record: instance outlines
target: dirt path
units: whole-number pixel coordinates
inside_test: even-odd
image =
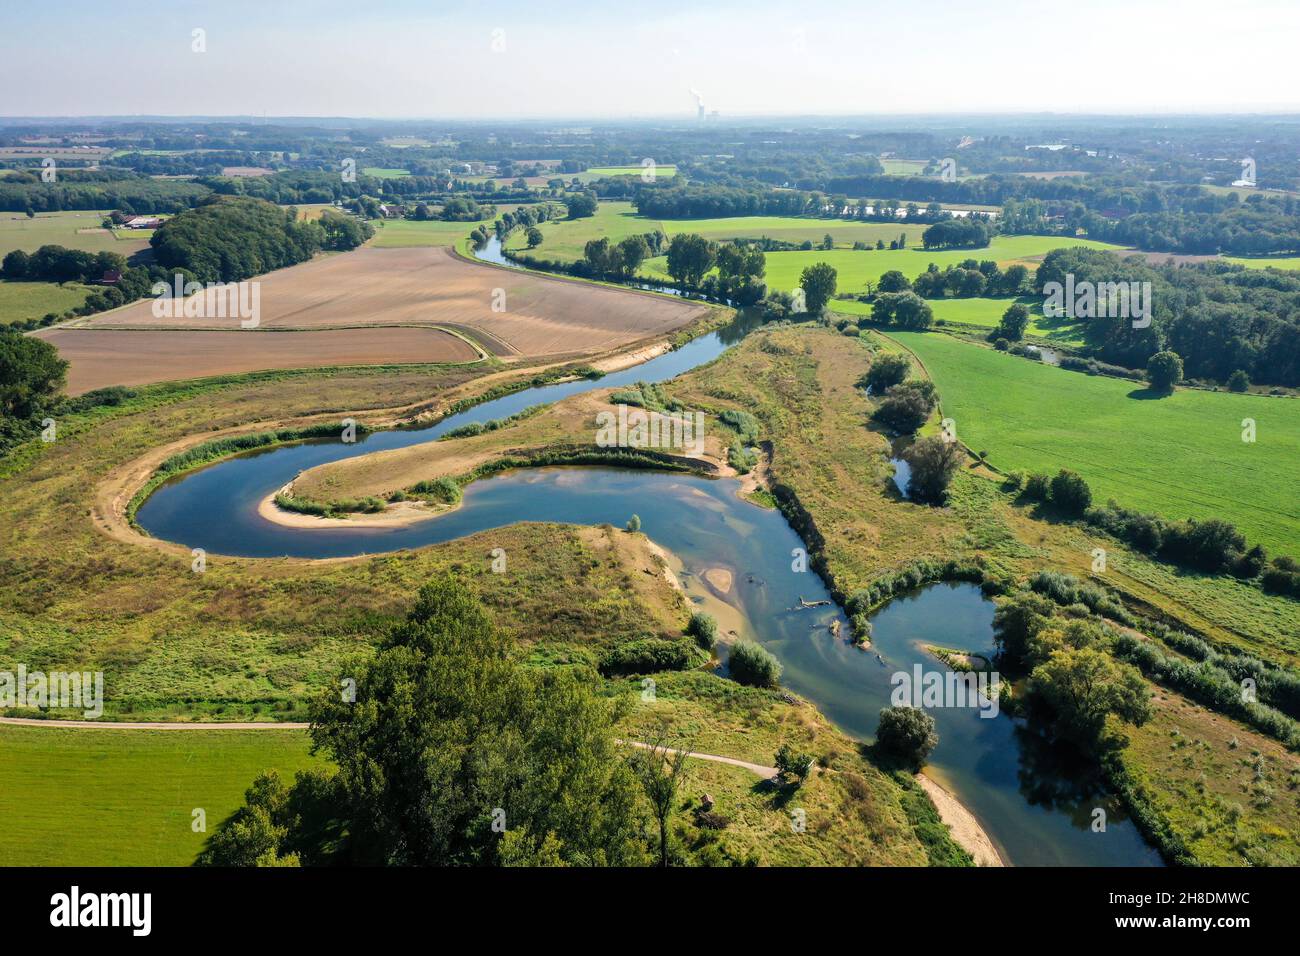
[[[999,867],[1006,866],[991,839],[970,811],[938,783],[922,773],[918,773],[915,778],[934,804],[943,822],[949,826],[954,840],[971,854],[977,865]]]
[[[688,757],[735,766],[748,770],[765,779],[771,779],[776,777],[779,771],[774,767],[768,767],[730,757],[686,751]],[[618,743],[640,749],[653,749],[653,745],[635,741],[625,741],[619,740]],[[671,753],[676,754],[684,752],[673,748],[665,748]]]

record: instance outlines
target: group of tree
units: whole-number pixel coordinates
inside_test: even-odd
[[[870,318],[877,325],[908,330],[926,330],[933,324],[934,319],[932,307],[916,293],[908,291],[896,293],[882,293],[875,295]]]
[[[1008,479],[1008,487],[1019,491],[1023,499],[1047,505],[1065,517],[1082,520],[1093,527],[1108,533],[1136,550],[1164,561],[1212,574],[1227,574],[1246,580],[1260,579],[1261,586],[1284,594],[1290,592],[1290,580],[1285,578],[1290,558],[1279,557],[1270,569],[1266,550],[1260,545],[1250,545],[1243,534],[1231,523],[1220,519],[1172,521],[1159,516],[1127,509],[1112,501],[1094,508],[1092,493],[1085,479],[1073,471],[1062,469],[1056,476],[1013,473]]]
[[[887,388],[875,408],[872,415],[874,421],[900,435],[911,435],[923,426],[933,412],[939,400],[933,381],[914,379]]]
[[[1094,312],[1123,313],[1124,296],[1130,301],[1129,314],[1098,314],[1081,317],[1085,342],[1099,359],[1132,369],[1143,369],[1157,352],[1177,352],[1188,378],[1226,383],[1239,371],[1236,382],[1300,386],[1300,275],[1277,270],[1253,270],[1223,262],[1152,266],[1137,256],[1124,258],[1109,252],[1073,247],[1050,251],[1038,269],[1033,284],[1040,294],[1049,282],[1065,286],[1070,275],[1075,289],[1097,289]],[[1134,322],[1133,291],[1149,281],[1151,322]],[[1104,290],[1107,308],[1099,301]]]
[[[97,178],[86,172],[63,170],[54,183],[41,182],[38,174],[22,172],[0,179],[0,210],[32,214],[70,210],[119,210],[126,213],[141,214],[177,213],[209,198],[213,190],[198,182],[155,179],[127,172],[111,178]]]
[[[44,416],[57,402],[66,383],[67,362],[60,358],[56,347],[45,340],[21,334],[17,329],[0,327],[0,453],[37,435]]]
[[[1027,675],[1025,698],[1028,711],[1035,716],[1034,726],[1063,743],[1071,745],[1080,753],[1094,758],[1117,745],[1123,739],[1108,723],[1108,718],[1135,725],[1143,724],[1152,716],[1151,694],[1137,669],[1114,659],[1107,651],[1107,633],[1095,622],[1079,618],[1062,624],[1055,617],[1053,604],[1035,593],[1023,593],[1000,603],[993,619],[1000,667],[1009,675]]]
[[[941,270],[933,263],[910,284],[897,270],[882,276],[876,287],[881,291],[895,292],[911,290],[928,299],[944,298],[1018,296],[1027,291],[1030,277],[1028,268],[1020,264],[1012,264],[1004,271],[992,260],[967,259],[955,266],[950,265]],[[886,288],[885,276],[890,276],[890,287]]]
[[[629,236],[613,243],[607,236],[585,243],[583,259],[579,263],[586,268],[578,271],[588,276],[626,282],[633,279],[646,259],[657,254],[665,240],[663,233],[655,232],[650,234]]]
[[[951,218],[936,223],[928,227],[922,234],[922,244],[925,249],[975,248],[988,246],[995,231],[992,224],[978,217],[970,216],[962,218]]]
[[[240,281],[310,259],[320,249],[343,250],[354,248],[374,234],[370,224],[339,212],[327,209],[317,221],[299,220],[294,209],[285,209],[256,198],[216,199],[172,217],[159,227],[151,240],[157,262],[168,269],[184,269],[202,282],[223,282]]]

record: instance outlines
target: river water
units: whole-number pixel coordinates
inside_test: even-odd
[[[468,485],[460,509],[409,526],[388,528],[295,528],[268,522],[256,514],[259,502],[305,469],[331,461],[429,441],[460,425],[507,416],[530,406],[597,388],[668,379],[714,359],[747,331],[742,324],[697,339],[682,348],[599,380],[547,385],[494,400],[424,428],[378,432],[352,443],[313,441],[278,447],[224,460],[165,483],[142,504],[135,520],[151,535],[215,554],[323,558],[390,552],[487,532],[483,560],[488,561],[491,530],[525,520],[623,526],[634,512],[646,535],[675,554],[689,598],[719,615],[727,639],[745,636],[771,649],[784,666],[783,684],[811,701],[844,731],[865,741],[873,737],[880,709],[890,703],[891,675],[914,668],[945,669],[922,648],[926,643],[991,655],[993,606],[973,586],[940,584],[894,600],[874,616],[873,648],[864,651],[848,642],[848,622],[835,605],[803,609],[801,601],[829,601],[830,595],[815,573],[798,570],[802,542],[780,514],[739,498],[737,481],[651,471],[601,468],[544,468],[507,473]],[[1021,723],[1005,715],[983,718],[975,708],[931,708],[940,738],[929,768],[980,820],[1008,861],[1017,865],[1156,865],[1160,862],[1113,800],[1076,768],[1062,767]],[[719,592],[703,575],[713,569],[730,572],[731,588]],[[1091,827],[1098,807],[1107,815],[1104,833]]]

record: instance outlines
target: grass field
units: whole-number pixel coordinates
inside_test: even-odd
[[[1082,332],[1086,323],[1060,319],[1047,319],[1042,314],[1041,299],[1026,297],[1018,299],[1002,298],[972,297],[927,300],[937,321],[976,326],[990,330],[997,327],[1003,314],[1014,302],[1018,301],[1030,308],[1031,316],[1027,331],[1027,336],[1045,339],[1066,346],[1083,344]],[[853,300],[833,300],[830,305],[832,311],[854,316],[871,315],[872,304]]]
[[[404,177],[411,175],[408,170],[396,168],[365,167],[361,170],[363,175],[369,176],[382,179],[392,179]]]
[[[1065,466],[1086,477],[1098,502],[1113,498],[1125,506],[1157,512],[1171,519],[1217,517],[1233,522],[1252,540],[1286,553],[1300,553],[1300,511],[1294,491],[1295,466],[1300,459],[1300,401],[1186,389],[1157,400],[1138,383],[1053,368],[936,333],[897,333],[892,336],[920,356],[939,388],[945,415],[955,420],[958,437],[970,447],[989,451],[990,461],[1000,468],[1053,472]],[[1257,442],[1242,442],[1242,420],[1251,417],[1257,422]]]
[[[0,790],[0,819],[4,820],[5,839],[0,842],[0,866],[181,866],[190,864],[217,825],[243,802],[243,793],[261,769],[276,769],[288,781],[296,771],[322,763],[308,753],[308,737],[303,731],[170,731],[50,729],[0,726],[0,776],[7,782]],[[193,810],[205,811],[207,832],[193,832]]]
[[[367,244],[376,248],[404,248],[426,246],[450,246],[457,240],[468,235],[479,224],[474,222],[448,222],[436,220],[417,221],[411,220],[377,220],[371,222],[375,229],[375,237]]]
[[[925,226],[882,223],[852,222],[838,219],[768,216],[657,220],[637,215],[631,204],[624,202],[601,202],[595,216],[576,220],[560,220],[540,225],[545,238],[535,253],[547,258],[571,261],[581,258],[587,241],[604,237],[617,241],[625,237],[661,229],[670,236],[680,233],[697,233],[713,240],[768,237],[793,242],[809,240],[819,244],[828,232],[840,248],[850,248],[855,241],[875,242],[882,238],[886,243],[906,233],[909,243],[918,242]],[[525,249],[527,240],[522,231],[518,231],[507,240],[506,248],[511,250]]]
[[[641,176],[644,170],[640,164],[630,166],[593,167],[580,174],[578,178],[588,181],[600,178],[627,176]],[[676,166],[671,164],[655,165],[655,173],[657,178],[670,178],[676,175]],[[555,174],[559,176],[564,174]]]
[[[91,291],[91,287],[76,283],[61,284],[42,282],[14,282],[0,280],[0,326],[31,319],[38,319],[51,312],[62,315],[65,311],[80,306]]]
[[[1025,264],[1031,268],[1050,250],[1068,246],[1083,246],[1096,249],[1116,249],[1120,247],[1095,241],[1036,236],[995,236],[988,248],[927,251],[918,247],[899,250],[881,250],[859,251],[844,249],[768,253],[766,279],[768,287],[789,292],[798,288],[803,269],[816,263],[825,262],[837,269],[838,292],[865,293],[868,283],[876,283],[885,272],[896,269],[912,280],[932,263],[941,268],[970,259],[995,261],[1002,267],[1015,263]],[[647,261],[642,271],[660,278],[667,278],[665,256]]]
[[[1262,269],[1273,268],[1285,270],[1300,270],[1300,256],[1296,257],[1244,257],[1224,256],[1225,261],[1255,269]]]
[[[18,213],[0,213],[0,256],[14,249],[33,252],[42,245],[53,244],[94,253],[108,251],[128,256],[148,248],[152,231],[125,231],[120,237],[100,226],[107,212],[87,211],[66,212],[38,213],[34,219]]]
[[[920,176],[929,161],[923,160],[893,159],[882,159],[881,163],[886,175],[908,176]]]

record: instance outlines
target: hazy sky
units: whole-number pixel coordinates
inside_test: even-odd
[[[1300,110],[1300,3],[1295,0],[786,0],[653,0],[625,3],[585,0],[415,2],[409,0],[62,0],[7,2],[0,36],[0,115],[232,114],[365,117],[690,116],[695,110],[694,88],[723,115],[1007,111],[1103,112]],[[195,29],[206,30],[206,52],[192,52]]]

